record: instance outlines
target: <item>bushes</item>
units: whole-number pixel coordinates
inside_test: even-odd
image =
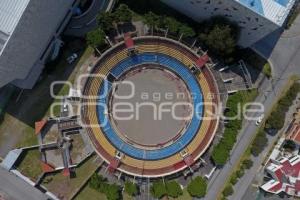
[[[267,78],[271,78],[272,76],[272,71],[271,67],[269,63],[266,63],[263,68],[263,72]]]
[[[231,151],[236,141],[237,136],[242,125],[242,117],[241,119],[237,119],[229,120],[228,124],[226,124],[225,130],[223,136],[223,137],[219,143],[214,148],[212,154],[212,158],[216,165],[224,165],[229,157]],[[239,115],[239,105],[243,106],[244,104],[253,100],[257,95],[257,90],[251,90],[249,91],[241,91],[236,93],[229,97],[228,101],[227,102],[227,106],[229,109],[225,114],[226,117],[234,117],[238,115]]]
[[[255,156],[257,156],[263,151],[265,146],[267,145],[268,141],[268,140],[265,133],[263,129],[260,129],[253,142],[251,148],[251,154]]]
[[[207,183],[205,179],[199,176],[197,177],[190,182],[187,188],[188,191],[191,196],[199,198],[204,197],[206,195],[207,187]]]
[[[247,159],[242,162],[242,167],[246,169],[250,169],[253,165],[253,161],[249,159]]]
[[[226,197],[227,197],[233,194],[234,191],[232,185],[230,184],[231,185],[226,186],[223,191],[222,194]]]

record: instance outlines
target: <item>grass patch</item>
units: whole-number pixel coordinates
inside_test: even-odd
[[[103,194],[94,189],[90,188],[88,184],[83,188],[83,190],[73,199],[76,200],[107,200],[106,196],[104,195],[106,194]],[[125,197],[124,200],[126,200]]]
[[[97,164],[94,163],[94,159],[97,157],[94,155],[89,158],[77,168],[75,170],[75,176],[70,178],[71,177],[67,177],[63,176],[62,172],[59,172],[51,174],[46,175],[43,180],[41,184],[47,188],[50,191],[59,197],[63,198],[69,199],[73,194],[90,176],[97,168]]]
[[[37,145],[38,143],[37,137],[35,133],[35,131],[32,127],[28,126],[23,130],[22,134],[23,132],[21,140],[17,143],[16,147],[18,148],[30,146]]]
[[[41,154],[38,149],[33,149],[35,150],[27,150],[23,152],[21,159],[17,165],[17,169],[24,175],[30,178],[31,180],[36,181],[41,174],[43,173],[40,162],[41,156]]]

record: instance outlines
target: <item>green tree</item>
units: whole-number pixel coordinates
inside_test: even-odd
[[[126,4],[120,4],[120,5],[113,14],[116,21],[119,22],[130,22],[132,19],[132,12]]]
[[[199,176],[195,178],[189,183],[189,184],[187,188],[188,191],[191,196],[199,198],[204,197],[206,195],[207,187],[207,183],[205,179]]]
[[[120,191],[121,191],[120,187],[118,185],[114,184],[110,185],[107,185],[107,187],[105,193],[106,196],[108,200],[117,200],[121,199]]]
[[[164,25],[166,29],[167,28],[169,32],[176,33],[178,32],[181,24],[175,19],[171,17],[165,17],[164,21]]]
[[[159,22],[159,16],[150,11],[151,12],[146,13],[144,16],[144,23],[148,25],[151,29],[152,35],[153,33],[153,29],[154,29],[158,26]]]
[[[94,29],[96,30],[93,30],[87,33],[86,38],[87,43],[92,47],[100,54],[100,51],[96,48],[103,45],[106,43],[105,38],[105,34],[103,30],[99,29]]]
[[[125,192],[131,196],[136,196],[138,193],[138,188],[136,184],[128,181],[126,181],[125,184]]]
[[[226,59],[231,56],[234,52],[237,44],[232,28],[228,25],[216,24],[211,29],[206,32],[199,35],[199,37],[208,47],[210,49],[217,54],[222,57]]]
[[[185,24],[181,24],[179,27],[180,40],[182,37],[191,37],[195,36],[195,31],[193,30],[194,29]]]
[[[225,164],[226,163],[229,156],[229,150],[225,148],[225,146],[221,142],[215,146],[212,153],[212,158],[215,164],[217,165],[221,165],[221,166]]]
[[[105,31],[108,31],[114,27],[113,22],[114,24],[114,17],[111,13],[107,12],[100,12],[97,17],[97,21],[98,25],[100,28],[101,29]]]
[[[154,198],[159,198],[159,199],[165,196],[167,193],[165,185],[162,180],[157,181],[153,182],[152,186],[151,187],[151,193]]]
[[[233,194],[234,191],[232,185],[231,184],[227,186],[226,186],[223,191],[224,192],[222,192],[225,197],[227,197]]]
[[[247,159],[243,161],[242,164],[246,169],[250,169],[253,165],[253,161],[251,159]]]
[[[104,186],[103,185],[108,181],[105,178],[100,175],[99,175],[96,173],[94,173],[91,178],[89,182],[89,186],[94,189],[97,190],[102,189],[100,188]]]
[[[285,144],[283,146],[284,149],[289,149],[287,150],[294,151],[296,147],[296,146],[295,142],[291,140],[286,140]]]
[[[176,198],[182,195],[183,193],[183,192],[179,184],[175,181],[169,181],[171,182],[166,182],[166,186],[167,194],[169,197]]]

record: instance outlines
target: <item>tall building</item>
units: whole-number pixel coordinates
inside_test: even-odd
[[[72,10],[80,0],[0,0],[0,88],[10,83],[22,88],[28,89],[33,87],[44,67],[44,63],[50,58],[61,43],[59,37],[72,16]]]
[[[246,47],[250,46],[261,39],[265,36],[282,27],[286,20],[288,15],[295,3],[295,0],[162,0],[163,2],[184,14],[199,22],[214,16],[223,16],[236,23],[241,27],[241,33],[239,43],[241,46]]]

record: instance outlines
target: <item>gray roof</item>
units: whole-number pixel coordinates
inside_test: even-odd
[[[21,154],[22,153],[22,149],[15,149],[11,151],[10,151],[5,158],[0,164],[0,166],[7,170],[10,170],[14,165],[17,160]]]
[[[30,0],[27,6],[7,42],[0,56],[0,87],[1,87],[16,79],[23,79],[27,77],[32,67],[35,65],[50,42],[57,29],[69,10],[74,0]],[[0,40],[0,47],[1,45],[1,38]]]

